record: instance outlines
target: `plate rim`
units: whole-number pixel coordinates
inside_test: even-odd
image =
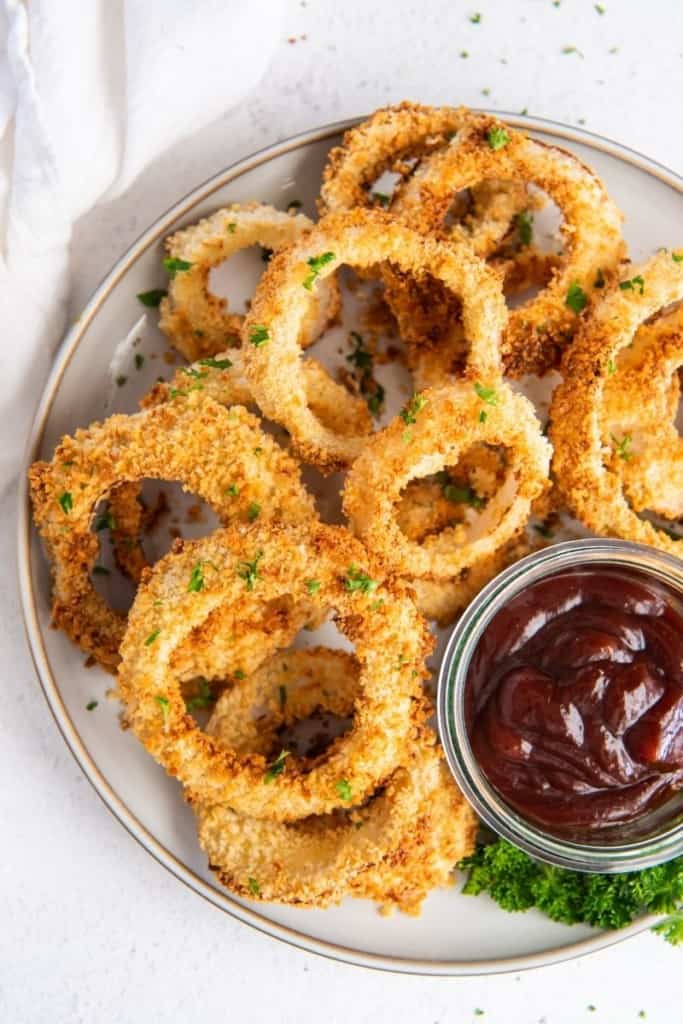
[[[108,294],[143,253],[169,230],[170,225],[212,194],[250,170],[284,154],[340,134],[365,118],[355,117],[304,131],[262,148],[231,164],[186,193],[143,231],[100,281],[75,322],[68,329],[54,356],[52,366],[34,413],[23,456],[18,489],[17,530],[17,566],[20,598],[26,641],[40,687],[62,738],[86,778],[113,817],[140,846],[177,879],[210,904],[265,935],[302,950],[356,966],[396,973],[426,976],[479,976],[523,971],[575,959],[619,943],[651,927],[659,916],[651,914],[618,931],[605,931],[576,943],[514,957],[475,961],[418,959],[366,952],[312,936],[271,919],[209,884],[166,849],[130,810],[109,783],[85,745],[64,704],[43,643],[32,582],[31,542],[32,524],[26,472],[40,446],[53,403],[63,377],[88,328]],[[574,142],[602,152],[635,167],[683,194],[683,177],[651,158],[604,136],[547,119],[500,111],[491,112],[515,127],[541,132],[563,141]]]

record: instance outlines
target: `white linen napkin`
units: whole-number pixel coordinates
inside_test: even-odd
[[[33,408],[64,327],[69,281],[69,244],[73,222],[101,198],[119,195],[151,159],[175,142],[219,117],[243,98],[261,78],[281,34],[284,0],[73,0],[0,0],[0,327],[4,336],[0,349],[0,489],[6,488],[17,472]]]

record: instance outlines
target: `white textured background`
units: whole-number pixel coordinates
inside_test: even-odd
[[[584,1020],[624,1024],[640,1021],[671,1024],[682,1019],[683,955],[649,934],[587,959],[522,975],[476,980],[437,980],[385,975],[334,963],[289,949],[236,923],[183,888],[136,845],[106,811],[72,761],[47,712],[25,650],[18,607],[0,625],[3,677],[0,713],[0,1024],[163,1021],[318,1022],[380,1021],[451,1024],[474,1021],[495,1024],[575,1024]],[[96,210],[78,225],[73,248],[74,284],[72,314],[76,315],[96,283],[142,229],[180,195],[234,160],[287,135],[405,98],[485,106],[540,115],[612,137],[679,171],[683,170],[683,5],[677,0],[605,0],[602,16],[588,0],[484,0],[439,2],[311,0],[291,3],[281,44],[260,88],[240,109],[164,155],[116,202]],[[15,590],[12,497],[3,504],[0,555],[6,589]],[[226,39],[226,61],[239,39]],[[168,103],[182,83],[169,83]],[[481,24],[470,24],[469,15],[481,11]]]

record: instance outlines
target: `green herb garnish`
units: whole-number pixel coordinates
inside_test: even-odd
[[[479,398],[487,404],[495,407],[498,403],[498,397],[495,389],[483,385],[479,382],[475,382],[474,387],[475,391]]]
[[[399,414],[404,423],[409,425],[417,423],[417,416],[427,404],[427,400],[420,393],[414,393],[404,409]]]
[[[510,135],[504,127],[499,126],[495,126],[489,129],[486,138],[489,146],[493,151],[497,151],[505,147],[510,141]]]
[[[264,776],[264,784],[268,784],[284,772],[286,758],[290,755],[290,751],[282,749],[278,756],[269,766]]]
[[[144,642],[145,646],[151,646],[156,640],[160,634],[160,630],[156,629],[151,633],[147,636]]]
[[[256,502],[252,501],[249,506],[247,512],[247,519],[251,522],[255,521],[259,516],[261,511],[261,506]]]
[[[206,709],[215,703],[216,699],[207,680],[202,676],[199,681],[199,689],[197,694],[186,703],[186,707],[189,712],[201,709]]]
[[[575,314],[580,314],[587,304],[588,300],[587,295],[576,280],[570,286],[567,292],[565,303]]]
[[[308,290],[312,290],[313,285],[320,273],[323,267],[335,259],[335,254],[329,251],[317,256],[312,257],[307,260],[307,264],[310,269],[310,272],[303,282],[303,287]]]
[[[58,497],[58,502],[65,514],[69,514],[73,508],[73,502],[72,493],[65,491]]]
[[[86,705],[86,710],[91,711],[95,709],[98,705],[98,701],[96,700],[90,700]]]
[[[188,270],[192,267],[192,263],[183,259],[174,257],[173,257],[163,259],[163,265],[171,278],[173,279],[178,272],[183,272]]]
[[[163,717],[165,722],[167,721],[170,709],[170,705],[169,701],[167,697],[163,696],[156,695],[154,699],[160,707],[162,712]]]
[[[309,579],[305,581],[305,585],[308,593],[312,595],[316,593],[320,590],[321,585],[320,581],[313,579]]]
[[[167,295],[167,291],[163,289],[153,289],[149,291],[137,294],[137,298],[145,307],[155,308],[159,306],[162,299]]]
[[[629,449],[632,439],[631,435],[627,433],[621,440],[617,439],[614,435],[610,435],[615,447],[616,454],[623,460],[628,461],[632,458],[632,453]]]
[[[525,246],[530,245],[533,237],[533,215],[530,211],[526,210],[520,212],[516,217],[516,224],[520,242]]]
[[[620,282],[619,287],[622,291],[630,290],[634,291],[638,289],[640,295],[644,295],[645,280],[640,274],[631,279]]]
[[[536,861],[504,839],[499,839],[486,846],[482,846],[457,866],[469,874],[462,892],[473,895],[485,892],[506,911],[517,912],[536,907],[552,919],[566,924],[585,923],[604,929],[623,928],[643,912],[667,913],[671,916],[653,927],[668,941],[677,944],[683,941],[683,856],[657,866],[634,872],[608,875],[581,873],[546,865]]]
[[[352,792],[350,784],[347,779],[342,779],[335,783],[335,787],[341,799],[348,802],[352,800]]]
[[[255,325],[250,332],[250,343],[256,347],[261,347],[269,341],[270,337],[268,328],[263,325]]]
[[[199,360],[200,365],[206,366],[213,369],[224,370],[231,368],[233,364],[231,360],[227,358],[221,359],[217,359],[214,357],[209,357]]]
[[[250,892],[254,895],[260,895],[260,888],[259,884],[255,878],[249,876],[248,881],[248,885]]]
[[[375,590],[378,584],[366,574],[352,564],[347,571],[347,575],[344,581],[346,590],[350,592],[359,592],[368,594]]]
[[[253,561],[242,561],[238,563],[237,570],[238,577],[244,580],[248,591],[253,591],[256,582],[262,578],[259,574],[258,569],[259,563],[263,557],[263,551],[258,551]]]

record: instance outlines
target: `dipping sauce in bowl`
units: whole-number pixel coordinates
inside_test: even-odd
[[[683,855],[683,560],[654,548],[612,538],[588,538],[559,543],[539,550],[508,567],[481,590],[457,622],[446,647],[439,673],[437,700],[438,729],[446,758],[455,780],[486,826],[535,857],[555,865],[582,871],[607,873],[639,870]]]
[[[683,783],[683,604],[678,592],[640,573],[599,566],[561,572],[539,580],[513,596],[491,619],[482,634],[469,664],[465,687],[465,719],[473,754],[484,774],[507,803],[524,816],[558,835],[572,836],[632,821],[667,800]]]

